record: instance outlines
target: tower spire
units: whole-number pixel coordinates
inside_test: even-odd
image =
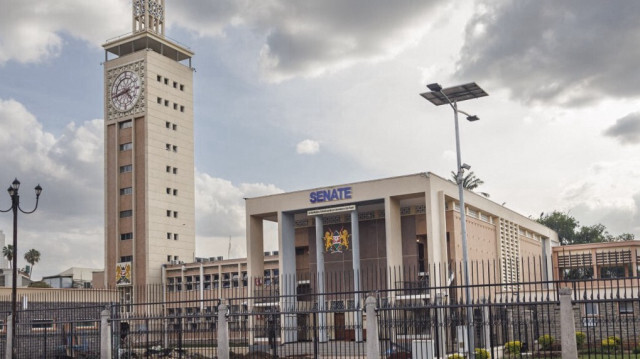
[[[132,31],[135,33],[146,31],[154,33],[158,35],[164,36],[165,26],[164,27],[165,9],[165,0],[133,0],[132,13]]]

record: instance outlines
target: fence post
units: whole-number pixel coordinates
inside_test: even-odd
[[[380,358],[379,336],[378,329],[378,320],[376,310],[377,302],[375,297],[370,296],[365,300],[366,322],[366,327],[367,331],[366,340],[366,349],[367,359],[376,359]]]
[[[11,359],[12,357],[13,341],[12,342],[13,336],[12,330],[13,326],[12,323],[13,319],[11,314],[10,313],[7,317],[7,322],[5,327],[7,328],[6,339],[6,354],[5,358],[7,359]]]
[[[575,324],[571,298],[572,292],[571,288],[565,287],[559,289],[560,311],[561,334],[562,356],[563,359],[577,359],[578,357],[575,332]]]
[[[227,320],[228,304],[226,304],[226,301],[221,301],[218,307],[217,326],[217,335],[218,359],[229,359],[229,329]]]
[[[437,349],[438,357],[445,358],[446,348],[447,334],[444,323],[445,323],[445,311],[443,294],[439,292],[435,296],[435,313],[436,319],[434,331],[436,332],[436,345]]]
[[[101,312],[101,328],[100,333],[101,337],[100,346],[100,359],[111,359],[111,329],[109,323],[110,316],[110,312],[107,308]]]

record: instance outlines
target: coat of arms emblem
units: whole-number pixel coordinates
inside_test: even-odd
[[[349,239],[350,235],[346,229],[342,228],[341,230],[329,230],[325,232],[324,238],[325,246],[325,250],[330,253],[341,253],[344,251],[349,249]]]

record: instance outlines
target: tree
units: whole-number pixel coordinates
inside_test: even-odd
[[[12,268],[13,252],[13,246],[11,245],[7,245],[2,248],[3,257],[6,257],[9,263],[9,268]]]
[[[41,256],[40,252],[35,249],[31,249],[25,253],[24,258],[30,265],[31,263],[31,267],[29,271],[29,278],[31,278],[31,274],[32,274],[35,263],[39,262]]]
[[[485,182],[476,176],[472,170],[463,177],[462,182],[463,188],[468,190],[473,191]],[[454,182],[457,183],[457,173],[452,170],[451,175]],[[487,192],[477,192],[485,197],[489,198],[490,196]]]
[[[573,244],[575,239],[575,232],[579,225],[578,221],[567,213],[565,213],[558,211],[553,211],[552,213],[546,215],[542,213],[537,221],[538,222],[550,228],[556,232],[562,245]]]

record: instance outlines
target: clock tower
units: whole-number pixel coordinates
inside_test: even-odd
[[[190,62],[194,54],[190,49],[165,37],[165,0],[134,0],[132,8],[132,33],[110,40],[105,45],[104,81],[105,165],[105,286],[120,288],[124,297],[132,302],[142,295],[137,289],[144,285],[161,283],[162,264],[194,261],[195,241],[193,91],[193,69]]]

